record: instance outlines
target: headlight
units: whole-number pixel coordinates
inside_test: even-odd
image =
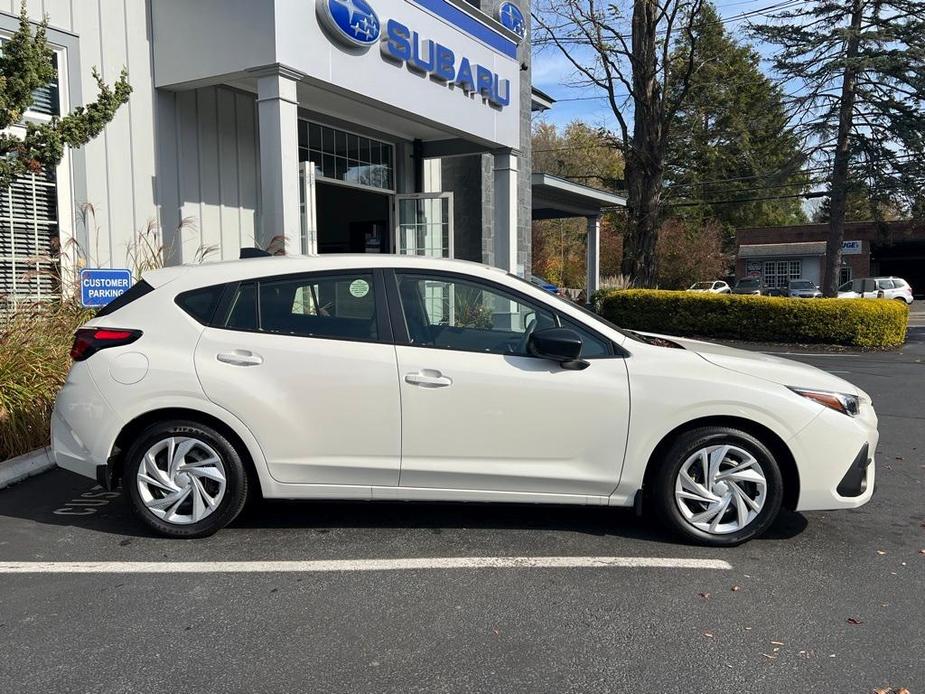
[[[856,416],[859,412],[860,401],[858,396],[851,394],[820,390],[791,387],[789,389],[801,396],[805,397],[831,409],[850,416]]]

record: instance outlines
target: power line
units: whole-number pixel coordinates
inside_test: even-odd
[[[723,17],[718,20],[722,24],[735,22],[757,16],[767,16],[768,12],[786,9],[805,4],[804,0],[784,0],[765,7],[747,11],[728,17]],[[533,45],[541,44],[566,43],[578,45],[591,45],[592,41],[588,38],[578,37],[567,37],[555,36],[552,31],[544,26],[544,30],[549,34],[548,38],[540,36],[533,39]],[[618,34],[613,37],[628,40],[632,38],[632,34]],[[663,29],[656,31],[657,35],[666,35],[667,31]],[[802,12],[800,16],[809,15],[809,12]]]
[[[710,206],[732,204],[739,204],[751,202],[793,199],[808,199],[825,197],[829,194],[823,190],[799,194],[759,197],[740,199],[690,201],[681,203],[666,203],[665,207],[673,208],[686,207]]]

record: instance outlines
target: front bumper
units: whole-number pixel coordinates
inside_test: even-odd
[[[879,438],[876,415],[869,402],[863,402],[858,416],[852,417],[826,409],[789,442],[796,461],[800,480],[800,491],[796,510],[803,511],[855,508],[866,504],[874,494],[875,478],[875,454]]]

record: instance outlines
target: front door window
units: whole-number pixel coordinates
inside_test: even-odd
[[[436,275],[409,274],[399,273],[397,279],[410,340],[416,346],[499,354],[527,356],[527,339],[533,331],[557,326],[557,320],[552,312],[517,299],[512,295],[478,283]]]

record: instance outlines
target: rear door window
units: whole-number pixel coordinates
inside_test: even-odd
[[[349,272],[345,273],[323,273],[284,278],[273,278],[241,284],[232,300],[224,326],[229,329],[256,331],[298,336],[365,341],[374,341],[380,338],[373,273]]]

